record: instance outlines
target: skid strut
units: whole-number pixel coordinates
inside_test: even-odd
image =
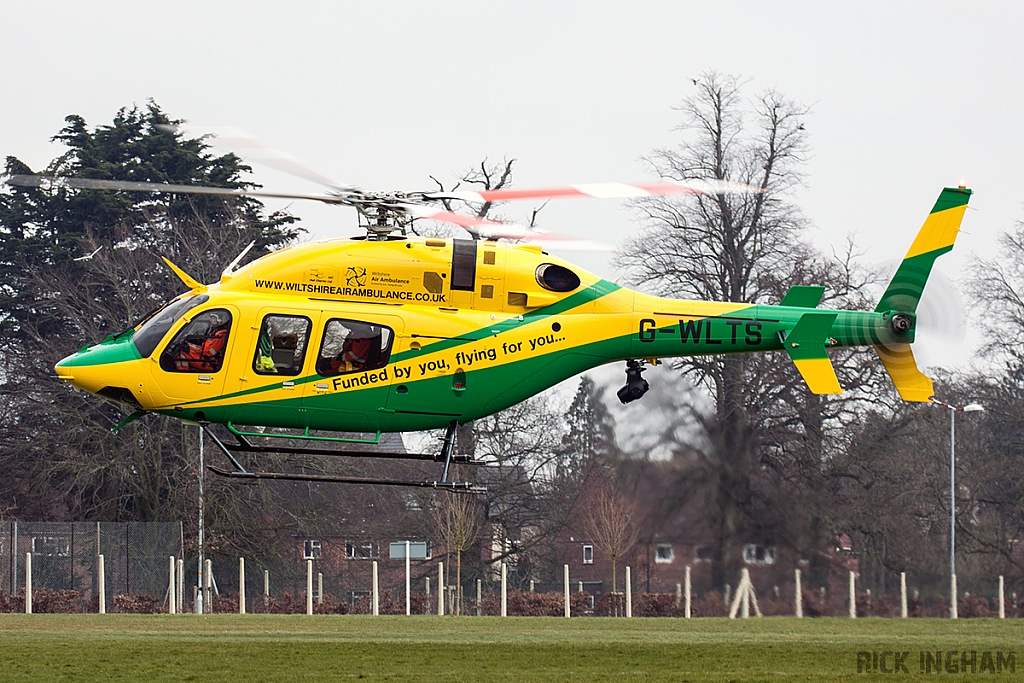
[[[455,492],[482,493],[487,490],[482,486],[471,482],[457,482],[448,480],[452,462],[475,464],[469,455],[453,454],[457,422],[453,420],[448,426],[440,454],[332,450],[296,447],[264,447],[253,444],[242,435],[233,431],[238,443],[226,443],[215,434],[208,423],[199,423],[204,433],[230,461],[234,469],[230,470],[209,466],[211,472],[228,478],[253,480],[260,479],[379,485],[442,489]],[[339,456],[344,457],[376,457],[390,459],[430,460],[444,463],[441,479],[437,481],[396,480],[291,472],[248,471],[236,457],[236,453]]]

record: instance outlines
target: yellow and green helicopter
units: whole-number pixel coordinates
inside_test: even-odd
[[[660,182],[636,185],[606,184],[532,190],[374,194],[336,186],[329,195],[303,195],[80,179],[60,179],[73,187],[309,198],[356,207],[367,236],[288,247],[238,268],[242,255],[210,286],[198,282],[168,262],[189,289],[133,328],[70,355],[56,364],[57,376],[77,387],[135,409],[122,424],[150,412],[198,423],[233,464],[233,470],[210,469],[228,477],[392,484],[475,491],[475,484],[448,480],[450,464],[469,458],[452,453],[457,426],[508,407],[581,372],[614,361],[626,361],[627,384],[618,392],[623,403],[641,397],[647,389],[643,364],[660,358],[692,355],[786,351],[814,394],[839,394],[842,390],[827,354],[828,348],[873,345],[904,401],[928,401],[933,383],[918,369],[912,352],[918,304],[936,257],[951,250],[972,191],[963,187],[944,189],[874,311],[818,310],[824,287],[794,286],[778,305],[679,300],[645,295],[598,277],[533,245],[496,240],[538,237],[537,232],[437,208],[445,200],[496,201],[577,196],[628,197],[675,193],[715,193],[753,190],[723,181]],[[242,453],[324,454],[320,442],[332,442],[332,454],[359,455],[320,431],[380,433],[447,428],[440,454],[373,453],[378,456],[429,459],[445,463],[438,481],[375,480],[305,473],[248,471],[235,455]],[[475,239],[407,236],[404,230],[415,217],[439,220],[465,227]],[[296,429],[309,448],[256,446],[269,432],[246,432],[237,425]],[[12,184],[40,184],[51,181],[32,176],[11,178]],[[234,438],[221,440],[209,426],[225,425]]]

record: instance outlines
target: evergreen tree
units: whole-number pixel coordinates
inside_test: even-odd
[[[192,520],[195,497],[195,430],[175,421],[152,417],[136,421],[116,435],[109,431],[124,415],[122,408],[74,392],[53,375],[53,363],[79,348],[132,326],[144,314],[181,293],[183,287],[158,258],[165,255],[198,279],[209,283],[252,240],[251,259],[292,240],[300,233],[290,215],[264,217],[262,204],[252,198],[73,189],[59,184],[40,187],[12,187],[0,196],[0,335],[4,361],[0,383],[0,465],[7,475],[0,479],[0,508],[19,518],[50,520]],[[66,144],[68,150],[48,165],[44,175],[243,188],[254,187],[244,176],[249,169],[235,155],[214,156],[203,140],[183,137],[156,103],[120,110],[111,124],[90,129],[83,118],[72,114],[54,139]],[[208,512],[211,524],[229,536],[244,526],[235,522],[273,510],[266,488],[215,484]],[[31,168],[10,156],[5,169],[6,176],[31,173]],[[93,258],[80,259],[98,249]]]

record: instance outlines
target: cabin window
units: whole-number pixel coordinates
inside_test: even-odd
[[[316,366],[317,373],[324,377],[356,372],[361,372],[381,368],[388,364],[393,338],[393,331],[385,326],[344,319],[331,319],[326,325]]]
[[[226,309],[211,309],[197,315],[183,326],[161,355],[160,364],[165,371],[177,372],[216,373],[222,368],[232,320],[231,314]]]
[[[477,256],[477,242],[473,240],[465,240],[455,239],[453,243],[452,275],[450,288],[454,290],[471,291],[475,291],[475,275]]]
[[[582,546],[583,552],[583,564],[593,564],[594,553],[593,552],[593,544],[585,544]]]
[[[257,343],[253,365],[254,371],[258,374],[298,375],[301,371],[307,346],[311,323],[308,318],[299,316],[271,314],[264,317]]]
[[[536,279],[539,284],[546,289],[557,292],[568,292],[574,290],[580,286],[581,282],[579,277],[572,271],[565,267],[553,264],[541,264],[536,271]]]
[[[142,324],[133,336],[133,342],[140,354],[144,358],[149,357],[176,321],[189,310],[207,301],[209,297],[205,294],[197,296],[190,296],[175,301],[151,314]]]

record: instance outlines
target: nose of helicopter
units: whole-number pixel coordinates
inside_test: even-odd
[[[130,341],[119,341],[109,338],[103,343],[87,347],[62,359],[55,365],[54,370],[60,379],[68,382],[76,387],[94,394],[105,395],[111,390],[118,390],[125,386],[124,379],[125,362],[140,359],[140,355]]]

